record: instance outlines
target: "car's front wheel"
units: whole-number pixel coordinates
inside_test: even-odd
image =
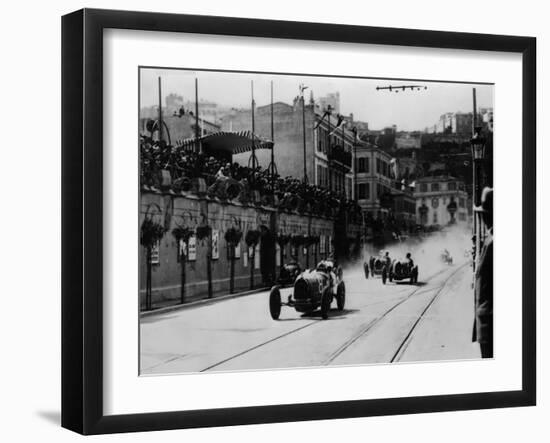
[[[332,299],[330,291],[330,288],[327,288],[322,295],[321,304],[321,316],[323,319],[327,319],[330,309],[330,307]]]

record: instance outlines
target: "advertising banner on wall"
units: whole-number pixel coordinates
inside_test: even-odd
[[[217,260],[215,259],[219,259],[219,230],[213,229],[212,232],[212,259]]]
[[[188,243],[188,260],[191,261],[195,261],[196,259],[196,237],[197,236],[193,235],[189,238]]]

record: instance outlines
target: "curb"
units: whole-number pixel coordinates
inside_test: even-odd
[[[197,300],[187,303],[174,305],[156,309],[149,311],[140,312],[140,318],[150,317],[155,315],[159,315],[174,311],[195,308],[231,299],[250,295],[269,290],[271,287],[263,287],[247,291],[210,298]]]

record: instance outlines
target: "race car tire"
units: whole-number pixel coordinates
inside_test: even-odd
[[[387,277],[387,275],[388,277],[386,268],[383,268],[382,273],[382,283],[385,284],[386,284]]]
[[[343,310],[345,306],[345,296],[346,298],[345,290],[345,286],[344,282],[340,282],[339,286],[338,284],[336,299],[337,299],[337,307],[339,311],[343,311]]]
[[[364,264],[364,268],[365,278],[368,279],[369,277],[369,267],[367,263],[365,262]]]
[[[328,319],[328,315],[330,310],[331,300],[330,288],[326,288],[328,289],[322,294],[321,307],[321,316],[324,320]]]
[[[272,319],[277,320],[279,319],[281,310],[281,296],[280,291],[278,286],[274,286],[270,291],[269,304],[269,308]]]

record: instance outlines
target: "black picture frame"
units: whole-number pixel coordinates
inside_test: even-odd
[[[536,50],[536,38],[525,37],[401,29],[204,16],[84,9],[62,17],[62,426],[83,434],[95,434],[297,421],[525,406],[536,404]],[[522,329],[522,389],[514,391],[295,404],[106,416],[103,412],[102,270],[103,264],[102,100],[103,88],[103,30],[107,28],[343,42],[518,53],[522,55],[522,130],[523,186]]]

